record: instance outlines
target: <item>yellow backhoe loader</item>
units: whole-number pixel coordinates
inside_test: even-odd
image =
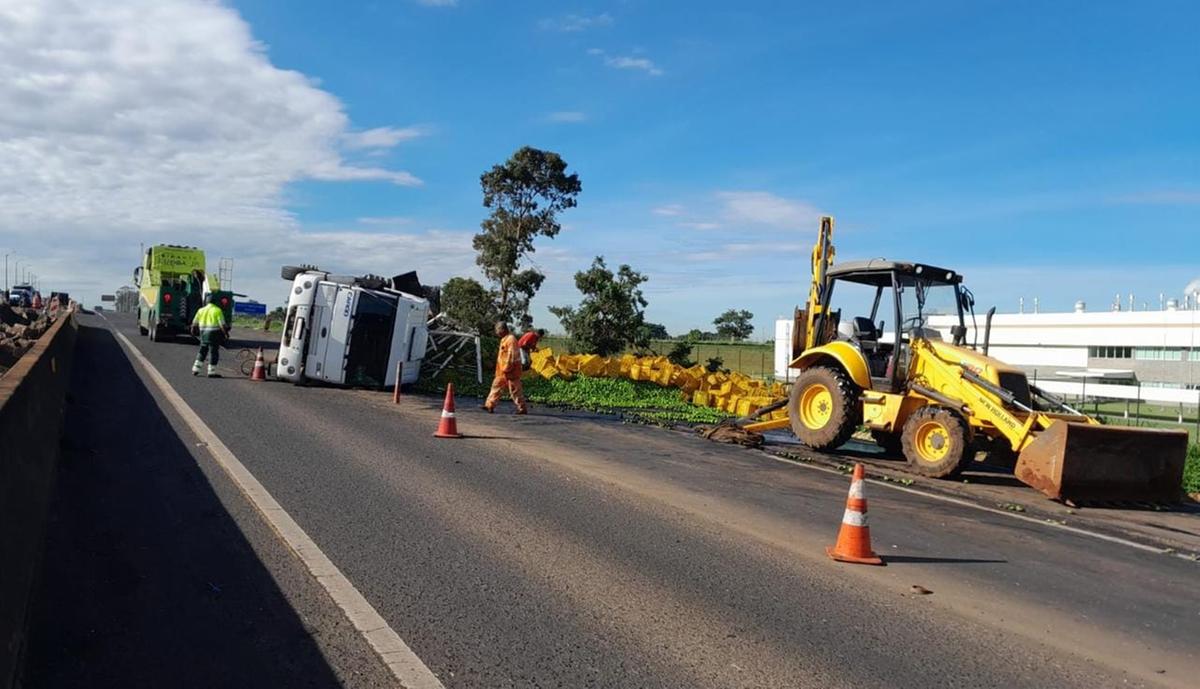
[[[970,464],[979,448],[1014,463],[1017,478],[1050,497],[1069,502],[1118,501],[1174,502],[1179,499],[1187,445],[1187,432],[1105,426],[1031,384],[1022,370],[987,356],[991,320],[982,347],[967,344],[966,314],[974,321],[974,298],[955,271],[924,264],[880,259],[834,264],[833,218],[823,216],[812,256],[812,280],[807,305],[796,312],[790,367],[798,370],[787,405],[788,418],[747,424],[745,430],[762,431],[789,426],[800,441],[818,452],[841,447],[864,424],[884,450],[902,452],[914,474],[939,478],[955,476]],[[845,319],[830,301],[839,290],[858,293],[860,315]],[[930,324],[933,317],[952,336],[949,343]]]

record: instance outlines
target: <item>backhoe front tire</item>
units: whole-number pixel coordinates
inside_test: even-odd
[[[836,368],[819,366],[804,370],[793,385],[788,406],[790,422],[794,434],[805,445],[817,451],[833,450],[847,442],[861,422],[860,390],[843,370]]]
[[[905,423],[902,434],[903,451],[908,463],[909,470],[918,475],[935,478],[952,478],[958,475],[973,461],[974,453],[967,423],[958,413],[943,407],[930,405],[913,412]]]

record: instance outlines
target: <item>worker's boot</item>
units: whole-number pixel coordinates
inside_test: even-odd
[[[200,374],[202,369],[202,360],[196,360],[193,365],[192,370],[192,375],[196,376]]]
[[[217,376],[217,368],[215,365],[209,364],[207,368],[207,376],[211,378]]]

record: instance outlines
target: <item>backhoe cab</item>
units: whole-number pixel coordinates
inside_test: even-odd
[[[796,313],[791,367],[798,370],[788,403],[788,422],[797,438],[816,451],[832,450],[842,445],[863,425],[886,451],[902,452],[912,472],[929,477],[953,477],[969,465],[979,447],[1014,464],[1017,478],[1053,498],[1068,500],[1142,500],[1169,502],[1178,499],[1188,436],[1183,432],[1106,427],[1031,385],[1022,371],[990,357],[973,342],[968,346],[966,317],[974,323],[974,300],[957,272],[925,264],[880,260],[833,263],[833,218],[824,217],[812,256],[813,276],[808,304]],[[832,302],[843,293],[853,307],[832,308]],[[773,420],[745,428],[764,431],[779,424]],[[933,317],[952,338],[948,343],[931,324]]]

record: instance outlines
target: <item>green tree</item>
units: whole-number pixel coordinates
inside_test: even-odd
[[[562,228],[556,217],[562,211],[576,206],[576,196],[582,191],[578,174],[566,174],[567,163],[556,153],[526,146],[518,150],[503,165],[496,165],[480,176],[484,204],[492,213],[480,223],[482,231],[474,236],[473,246],[477,252],[477,262],[486,278],[492,283],[496,310],[502,319],[519,323],[523,327],[530,327],[529,303],[546,277],[535,268],[524,267],[525,259],[534,252],[534,239],[539,236],[554,238]]]
[[[644,348],[649,344],[645,337],[643,309],[648,305],[639,286],[649,279],[626,264],[620,265],[615,275],[607,266],[602,256],[597,256],[589,269],[575,273],[575,284],[583,296],[578,307],[564,306],[550,307],[550,311],[558,318],[571,339],[573,350],[608,356],[619,353],[627,347]]]
[[[494,322],[500,318],[495,306],[494,294],[485,288],[477,281],[471,278],[454,277],[441,286],[440,301],[441,313],[459,327],[475,331],[486,336],[492,334]]]
[[[644,323],[642,327],[645,340],[664,340],[671,338],[665,326],[655,323]]]
[[[720,315],[713,321],[717,334],[724,337],[729,337],[731,342],[744,340],[752,334],[754,327],[751,322],[754,316],[751,312],[744,310],[738,310],[730,309]]]

